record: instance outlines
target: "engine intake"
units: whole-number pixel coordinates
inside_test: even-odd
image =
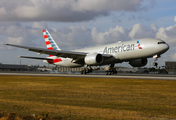
[[[148,61],[146,58],[144,59],[140,59],[132,60],[128,63],[132,66],[135,67],[142,67],[146,65]]]
[[[101,54],[88,54],[85,58],[84,60],[87,65],[97,65],[102,63],[103,62],[103,58]]]

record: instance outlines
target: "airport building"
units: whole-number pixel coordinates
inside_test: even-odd
[[[28,71],[35,70],[35,68],[27,65],[21,65],[7,64],[0,64],[0,71]]]
[[[59,67],[57,68],[58,72],[69,72],[67,71],[74,72],[81,71],[83,69],[79,67],[77,68],[73,68],[63,67]]]
[[[176,74],[176,61],[166,61],[165,63],[165,67],[169,75],[170,74]]]

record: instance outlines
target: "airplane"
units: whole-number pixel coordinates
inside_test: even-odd
[[[58,66],[69,67],[82,67],[85,69],[81,70],[81,74],[86,74],[92,72],[92,66],[98,66],[109,65],[109,69],[110,70],[106,71],[106,75],[118,74],[117,73],[116,69],[114,69],[114,65],[117,63],[128,62],[133,67],[142,67],[146,65],[148,61],[147,58],[149,58],[153,57],[154,61],[153,65],[155,66],[159,65],[156,63],[157,59],[161,57],[161,54],[165,53],[169,48],[169,46],[165,41],[158,39],[149,38],[145,38],[128,41],[122,42],[120,41],[115,43],[92,47],[88,48],[73,50],[68,51],[62,50],[59,47],[56,43],[47,29],[43,29],[43,34],[45,41],[47,49],[41,48],[32,47],[16,45],[12,44],[4,44],[11,46],[20,48],[27,49],[30,51],[36,52],[39,54],[37,55],[44,54],[48,54],[49,56],[45,58],[39,57],[19,56],[22,58],[26,58],[42,60],[46,63],[53,64]]]

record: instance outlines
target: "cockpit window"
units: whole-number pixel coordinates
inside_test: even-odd
[[[165,42],[158,42],[158,44],[165,44]]]

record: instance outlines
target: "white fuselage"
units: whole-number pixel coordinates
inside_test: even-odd
[[[169,45],[164,42],[163,40],[149,38],[145,38],[143,39],[139,39],[130,41],[113,43],[114,44],[110,44],[99,46],[87,48],[75,50],[72,51],[79,52],[84,52],[90,54],[96,53],[103,54],[111,55],[113,56],[112,58],[102,62],[101,65],[106,65],[118,63],[125,61],[128,61],[136,59],[148,58],[152,57],[156,55],[160,55],[167,51],[169,49]],[[60,58],[63,60],[55,63],[54,63],[55,65],[69,67],[78,67],[83,66],[83,65],[75,63],[72,62],[73,59],[69,58]]]

